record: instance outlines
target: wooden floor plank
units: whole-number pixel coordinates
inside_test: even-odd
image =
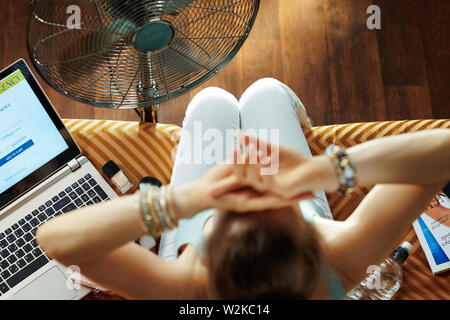
[[[419,0],[415,0],[411,2],[414,6],[421,32],[421,38],[423,42],[425,61],[427,68],[427,76],[432,109],[434,118],[450,118],[450,25],[449,21],[450,1],[440,0],[429,0],[425,1]]]
[[[377,0],[373,2],[380,7],[382,14],[382,28],[376,32],[379,45],[380,56],[383,80],[384,85],[391,86],[415,86],[419,85],[424,86],[428,85],[423,45],[422,44],[420,25],[418,23],[418,17],[421,13],[417,12],[412,1],[408,0]]]
[[[384,92],[386,107],[386,116],[391,120],[425,119],[429,119],[433,118],[432,108],[431,108],[429,92],[427,86],[385,86]]]
[[[371,0],[354,1],[350,0],[326,0],[325,12],[328,38],[329,62],[334,73],[331,83],[333,84],[332,90],[334,98],[333,103],[333,123],[341,123],[363,121],[374,121],[385,118],[384,94],[380,63],[378,52],[377,30],[369,30],[366,25],[367,16],[366,11],[368,6],[372,4]]]
[[[281,43],[283,70],[285,77],[281,80],[291,87],[302,101],[315,125],[334,122],[332,110],[330,91],[330,82],[327,46],[327,33],[324,14],[324,1],[296,1],[282,0],[278,3],[280,7],[281,35]],[[269,63],[279,63],[277,60]]]

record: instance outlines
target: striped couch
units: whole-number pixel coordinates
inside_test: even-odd
[[[173,164],[172,151],[177,144],[170,138],[172,134],[181,129],[177,126],[164,124],[140,124],[136,122],[129,122],[98,120],[65,120],[66,125],[85,154],[92,162],[98,168],[111,159],[120,165],[136,186],[142,176],[154,176],[165,184],[169,183]],[[424,120],[359,123],[315,127],[304,132],[313,155],[323,152],[329,144],[337,144],[347,147],[383,136],[436,128],[450,128],[450,119],[445,120]],[[404,267],[404,282],[395,299],[450,299],[450,272],[433,277],[426,259],[415,234],[411,227],[403,236],[401,241],[408,241],[413,244],[412,252]],[[340,198],[333,194],[327,195],[335,220],[343,220],[352,212],[371,188],[361,188],[344,198]],[[89,294],[88,299],[113,299],[120,298],[114,296]]]

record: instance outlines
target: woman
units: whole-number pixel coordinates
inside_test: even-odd
[[[342,222],[325,219],[327,209],[323,201],[323,191],[334,192],[343,187],[333,154],[312,157],[302,133],[300,122],[307,127],[308,122],[301,102],[289,88],[274,79],[264,79],[255,83],[244,93],[239,102],[231,94],[216,88],[203,89],[193,100],[187,109],[170,187],[158,203],[173,213],[159,219],[148,212],[156,212],[155,190],[141,192],[94,206],[82,208],[47,222],[37,231],[37,241],[48,255],[67,265],[78,265],[84,275],[101,285],[127,298],[142,299],[269,298],[340,299],[364,277],[367,266],[378,263],[393,247],[403,232],[422,211],[432,197],[450,179],[450,130],[435,130],[374,140],[348,149],[345,156],[356,169],[356,175],[350,175],[347,182],[354,181],[360,186],[376,185],[349,218]],[[234,150],[235,159],[245,159],[239,164],[210,164],[186,161],[199,152],[195,139],[202,139],[194,132],[200,123],[206,129],[217,130],[226,136],[227,129],[241,130],[279,129],[279,151],[276,147],[266,154],[263,141],[241,134],[240,143],[248,148],[249,154],[243,156],[241,151]],[[177,229],[162,234],[160,254],[164,259],[132,242],[148,232],[160,234],[162,222],[179,225]],[[231,142],[214,151],[217,161],[225,161],[234,146]],[[275,164],[279,172],[273,175],[261,175],[261,169]],[[249,164],[249,155],[257,154],[257,163]]]

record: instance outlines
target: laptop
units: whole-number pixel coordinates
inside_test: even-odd
[[[35,78],[24,60],[20,59],[0,72],[0,299],[40,300],[51,299],[65,300],[79,299],[89,293],[90,289],[80,286],[72,285],[69,279],[70,273],[66,267],[49,258],[36,243],[35,232],[40,225],[57,216],[65,214],[77,208],[105,201],[118,196],[89,160],[84,156]]]

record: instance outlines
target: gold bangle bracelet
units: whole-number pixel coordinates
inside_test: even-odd
[[[160,206],[164,216],[164,219],[168,228],[168,229],[172,229],[175,227],[173,222],[171,218],[168,213],[167,207],[166,194],[167,190],[167,186],[165,185],[160,188],[159,199]]]
[[[173,224],[176,228],[178,225],[178,221],[176,218],[173,207],[173,189],[170,185],[167,189],[166,194],[166,203],[168,210],[169,217],[170,217],[173,222]]]
[[[151,217],[152,217],[153,225],[154,237],[158,237],[160,236],[162,232],[162,228],[160,220],[158,216],[154,207],[153,198],[153,194],[156,190],[153,188],[149,190],[148,191],[146,195],[147,199],[147,205],[148,211]],[[150,191],[152,193],[149,195]]]

